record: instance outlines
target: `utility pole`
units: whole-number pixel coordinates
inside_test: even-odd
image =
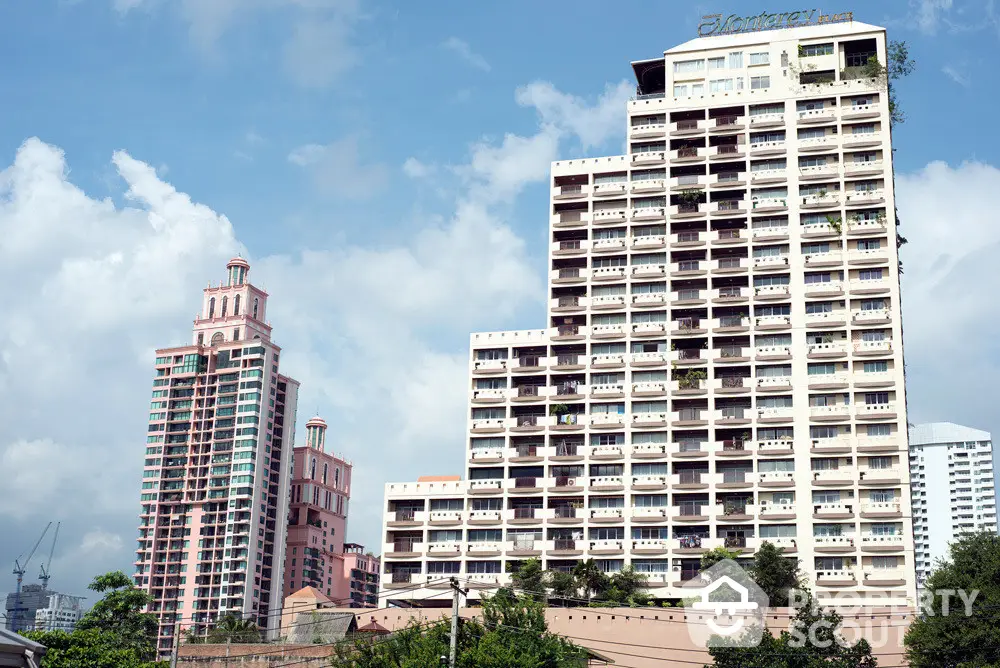
[[[180,625],[181,618],[175,612],[174,635],[173,644],[170,661],[170,668],[177,668],[181,632]]]
[[[449,668],[456,668],[457,654],[457,638],[459,615],[460,595],[468,593],[468,589],[462,589],[455,578],[450,578],[450,585],[453,591],[453,600],[450,641]]]

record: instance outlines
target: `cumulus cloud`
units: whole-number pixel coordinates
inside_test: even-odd
[[[577,136],[585,150],[602,145],[614,136],[620,137],[624,134],[625,120],[624,107],[633,91],[632,84],[626,81],[607,85],[595,105],[590,105],[582,98],[559,91],[550,82],[538,81],[518,89],[516,96],[517,102],[523,106],[535,107],[544,124],[554,126]]]
[[[450,37],[442,43],[443,48],[451,51],[458,55],[460,59],[472,67],[488,73],[491,68],[489,64],[483,56],[473,51],[468,42],[457,37]]]
[[[403,172],[408,176],[415,179],[425,178],[430,175],[435,171],[433,165],[426,164],[416,158],[410,157],[402,165]]]
[[[0,502],[0,562],[9,563],[51,518],[64,521],[56,559],[65,559],[59,588],[80,594],[92,575],[107,568],[131,568],[154,349],[190,341],[190,327],[206,283],[222,280],[227,259],[244,250],[228,218],[171,186],[148,164],[121,150],[110,157],[122,186],[121,201],[91,197],[71,181],[66,158],[58,147],[30,138],[0,175],[0,283],[18,288],[0,292],[0,464],[8,492]],[[282,368],[303,382],[300,418],[320,407],[332,426],[331,446],[357,464],[350,537],[376,547],[384,480],[408,480],[424,472],[461,472],[464,440],[468,333],[503,328],[530,311],[533,323],[542,313],[545,286],[528,250],[508,222],[512,201],[529,185],[547,180],[546,163],[556,153],[558,142],[578,139],[568,127],[544,123],[535,135],[472,143],[459,188],[441,211],[403,227],[415,231],[392,244],[368,245],[363,238],[346,245],[336,229],[302,253],[251,258],[253,281],[268,286],[275,341],[283,347]],[[296,165],[330,176],[331,154],[357,154],[356,142],[332,150],[328,144],[303,147],[289,157]]]
[[[350,135],[325,145],[309,144],[294,148],[288,155],[289,162],[309,171],[317,188],[322,192],[354,199],[365,199],[375,194],[385,186],[388,178],[388,169],[382,163],[368,163],[363,160],[359,144],[359,138],[355,135]]]

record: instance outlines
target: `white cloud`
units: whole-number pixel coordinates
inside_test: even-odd
[[[491,68],[489,64],[484,57],[472,50],[468,42],[456,37],[451,37],[443,42],[442,47],[455,53],[466,63],[474,68],[485,72],[489,72]]]
[[[913,16],[913,21],[918,29],[927,34],[935,34],[941,21],[947,12],[951,10],[953,4],[953,0],[911,0],[911,9]]]
[[[292,80],[305,88],[323,88],[334,82],[337,78],[356,64],[358,59],[352,40],[353,20],[340,14],[324,20],[313,16],[304,17],[295,24],[293,36],[286,44],[284,52],[285,68]]]
[[[322,192],[355,199],[366,199],[379,191],[387,184],[388,170],[382,163],[363,163],[358,136],[350,135],[326,145],[308,144],[295,148],[288,154],[288,160],[293,164],[308,170],[311,174],[317,188]]]
[[[405,174],[411,178],[418,179],[425,178],[431,175],[435,170],[434,166],[426,164],[415,158],[410,157],[403,163],[402,168]]]
[[[222,280],[226,260],[243,250],[228,219],[167,184],[150,165],[119,151],[111,159],[124,190],[124,205],[90,196],[71,182],[65,157],[58,148],[30,138],[19,150],[13,164],[0,173],[0,283],[18,288],[0,292],[0,458],[6,492],[0,504],[0,563],[8,563],[38,536],[39,522],[61,518],[66,549],[60,588],[80,593],[95,572],[130,566],[138,503],[154,348],[190,341],[190,325],[206,282]],[[545,288],[521,238],[507,224],[512,201],[527,185],[548,179],[544,169],[559,140],[571,140],[570,131],[546,124],[533,137],[506,136],[498,146],[482,140],[472,146],[459,191],[444,212],[406,224],[394,244],[347,243],[335,228],[302,253],[251,259],[253,281],[267,286],[276,341],[283,347],[282,369],[302,381],[302,419],[319,406],[333,427],[331,445],[357,464],[350,538],[376,545],[384,480],[408,480],[422,473],[462,471],[468,332],[507,326],[528,309],[539,318]],[[332,152],[329,145],[304,147],[289,157],[297,164],[322,171]]]
[[[626,81],[607,85],[596,105],[590,106],[583,99],[557,90],[551,83],[538,81],[518,89],[515,99],[523,106],[531,106],[537,109],[544,124],[551,125],[578,136],[584,150],[604,144],[610,138],[623,136],[625,127],[625,105],[633,91],[633,85]]]
[[[1000,191],[1000,169],[980,162],[967,162],[955,167],[936,161],[915,173],[897,175],[897,192],[901,221],[900,231],[910,242],[900,250],[905,272],[902,281],[909,398],[912,421],[948,420],[967,424],[1000,433],[1000,420],[995,409],[995,380],[1000,362],[995,333],[1000,325],[1000,304],[994,296],[1000,279],[995,258],[1000,251],[1000,229],[995,224],[993,193]]]
[[[942,66],[942,72],[956,83],[964,87],[968,87],[972,84],[968,74],[950,65]]]
[[[150,0],[113,0],[113,8],[120,13],[125,14],[134,9],[136,9],[145,4],[149,4]]]

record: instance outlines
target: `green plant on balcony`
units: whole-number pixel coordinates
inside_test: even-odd
[[[553,404],[550,408],[550,415],[556,416],[558,417],[566,414],[570,411],[566,404]]]
[[[726,501],[723,505],[723,511],[726,516],[746,514],[746,502]]]
[[[694,206],[701,202],[704,195],[704,191],[697,189],[685,189],[678,193],[677,196],[678,203],[682,205]]]
[[[697,389],[701,387],[701,382],[707,378],[705,370],[691,369],[677,376],[678,385],[679,389]]]
[[[826,214],[826,221],[830,226],[838,235],[841,234],[842,228],[842,222],[840,216],[835,216],[831,214]]]

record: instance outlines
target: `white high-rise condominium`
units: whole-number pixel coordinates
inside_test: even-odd
[[[910,467],[912,479],[913,528],[917,585],[919,590],[929,575],[937,559],[948,556],[948,544],[961,534],[982,531],[998,532],[992,444],[990,432],[945,422],[918,425],[910,428]]]
[[[820,599],[839,593],[897,604],[913,603],[915,593],[889,106],[886,91],[870,78],[860,78],[872,56],[886,63],[885,29],[854,21],[805,26],[797,15],[772,15],[797,27],[698,38],[634,65],[638,94],[627,106],[628,155],[555,162],[552,167],[549,248],[549,310],[545,329],[473,334],[471,344],[466,480],[431,479],[387,486],[384,529],[387,600],[441,596],[441,579],[454,575],[486,590],[508,581],[507,568],[535,556],[549,569],[567,569],[591,557],[608,573],[630,564],[647,575],[651,595],[677,598],[678,585],[696,575],[701,553],[721,545],[750,555],[766,540],[798,558]],[[736,26],[772,20],[754,16]]]

